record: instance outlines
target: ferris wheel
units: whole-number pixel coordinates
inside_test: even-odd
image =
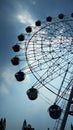
[[[63,110],[63,109],[61,106],[61,100],[62,100],[69,103],[68,106],[67,112],[65,116],[68,115],[69,111],[68,111],[71,105],[72,101],[72,96],[73,92],[72,88],[73,80],[73,12],[72,14],[68,16],[61,13],[57,17],[53,17],[49,16],[43,21],[38,20],[38,21],[35,22],[35,26],[27,26],[25,30],[26,32],[27,33],[18,35],[18,43],[12,46],[13,51],[17,53],[19,53],[22,49],[25,53],[25,56],[27,64],[27,65],[21,68],[15,75],[16,80],[20,82],[24,80],[26,78],[26,74],[32,73],[36,80],[36,81],[27,91],[27,95],[30,100],[36,100],[39,95],[39,89],[44,88],[55,96],[54,101],[54,102],[48,109],[49,114],[51,118],[55,119],[59,119],[61,117]],[[18,64],[22,61],[21,56],[22,55],[24,55],[24,53],[19,54],[21,55],[18,54],[10,60],[14,66],[20,65]],[[73,115],[73,111],[69,114]],[[63,130],[63,128],[59,129],[62,130]]]

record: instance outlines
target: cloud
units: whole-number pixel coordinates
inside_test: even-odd
[[[32,2],[33,5],[36,5],[36,1],[34,0]]]
[[[0,87],[0,93],[3,95],[8,95],[9,93],[9,91],[5,84],[2,84]]]
[[[13,82],[13,71],[11,69],[7,68],[5,68],[1,74],[1,80],[2,78],[0,88],[0,93],[3,95],[8,95],[9,93],[9,87],[7,86],[10,86]]]
[[[1,84],[0,88],[0,92],[5,94],[5,90],[7,93],[7,94],[12,90],[13,86],[15,86],[16,85],[17,87],[17,81],[19,85],[20,85],[18,81],[16,80],[14,75],[16,75],[14,74],[18,72],[14,72],[11,68],[5,68],[2,73],[1,76],[2,81]],[[25,73],[23,69],[22,71],[26,74],[24,81],[25,82],[21,82],[21,84],[26,84],[24,85],[28,84],[26,85],[30,86],[31,82],[30,74],[29,76],[25,70]]]
[[[24,13],[22,12],[20,13],[16,16],[20,23],[32,25],[34,25],[34,21],[35,21],[33,17],[28,11],[24,11]]]
[[[2,72],[2,74],[1,75],[3,79],[3,80],[5,83],[10,85],[11,84],[12,84],[14,78],[13,73],[14,73],[11,69],[7,68]]]

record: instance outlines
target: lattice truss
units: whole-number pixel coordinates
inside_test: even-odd
[[[35,94],[29,94],[34,96],[29,96],[30,99],[33,100],[37,98],[37,90],[43,87],[48,91],[48,90],[55,95],[56,95],[56,98],[55,103],[59,102],[61,99],[62,98],[66,100],[68,100],[68,96],[70,92],[70,90],[72,86],[73,65],[73,12],[71,15],[67,16],[63,14],[59,14],[57,18],[53,17],[53,18],[50,16],[46,18],[47,19],[41,22],[40,20],[39,20],[35,22],[35,26],[33,27],[29,26],[25,29],[26,33],[24,34],[20,34],[18,37],[19,42],[15,45],[12,47],[14,51],[18,53],[18,51],[20,51],[19,54],[12,58],[11,61],[13,65],[17,65],[21,62],[19,61],[24,61],[22,57],[24,56],[26,59],[27,65],[21,68],[21,70],[15,74],[15,76],[18,81],[22,81],[26,78],[26,74],[32,73],[34,76],[36,80],[36,81],[31,87],[28,91],[27,94],[28,95],[29,91],[35,91]],[[31,90],[34,88],[36,90]],[[21,53],[23,52],[24,50],[24,53]],[[24,54],[25,52],[25,56]]]

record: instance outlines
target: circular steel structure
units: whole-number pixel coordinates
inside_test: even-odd
[[[24,52],[25,50],[25,57],[27,64],[27,66],[25,66],[18,71],[15,75],[16,80],[20,82],[24,80],[26,74],[32,73],[36,80],[36,82],[32,85],[30,89],[27,90],[27,95],[30,100],[35,100],[39,96],[38,89],[45,87],[51,94],[52,92],[53,96],[55,96],[54,100],[54,105],[50,106],[50,108],[48,108],[49,113],[50,111],[50,116],[54,119],[58,119],[60,116],[63,109],[57,105],[60,103],[61,99],[63,99],[66,101],[68,101],[73,82],[73,12],[71,15],[67,16],[61,13],[56,17],[47,16],[46,20],[42,21],[39,20],[35,22],[35,27],[30,26],[26,27],[25,32],[27,33],[18,35],[18,41],[20,41],[21,42],[17,44],[17,43],[12,47],[14,52],[18,53],[22,48]],[[11,60],[12,64],[16,66],[19,65],[20,61],[22,61],[21,56],[22,56],[22,52],[21,55],[19,52],[19,54],[12,58]],[[58,116],[58,112],[59,110],[59,114]],[[55,114],[51,114],[54,113],[55,111]],[[24,47],[21,46],[25,45],[24,46]]]
[[[40,23],[43,23],[41,24],[37,24],[37,26],[33,30],[30,35],[30,37],[27,41],[26,46],[26,50],[25,54],[26,56],[26,60],[30,69],[30,70],[35,77],[42,86],[46,88],[50,91],[56,95],[58,94],[59,97],[63,97],[63,99],[65,95],[64,91],[67,90],[66,92],[69,92],[71,85],[70,86],[67,84],[70,84],[73,70],[73,18],[72,13],[69,17],[62,14],[58,15],[58,18],[51,18],[50,16],[46,18],[46,21]],[[37,23],[36,21],[35,24]]]

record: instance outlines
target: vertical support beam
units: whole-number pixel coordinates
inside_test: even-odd
[[[60,130],[64,130],[65,128],[66,123],[68,115],[70,109],[71,103],[73,96],[73,86],[70,93],[68,104],[67,102],[67,105],[63,119],[61,125]]]

